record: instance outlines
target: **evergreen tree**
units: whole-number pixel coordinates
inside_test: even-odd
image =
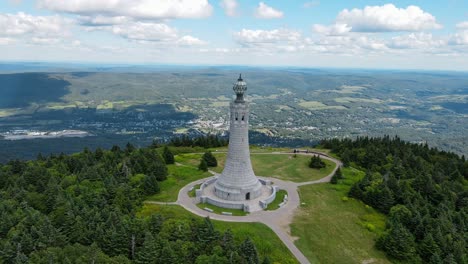
[[[154,165],[153,163],[151,170],[155,176],[158,181],[163,181],[167,179],[168,172],[167,169],[166,165],[160,161],[156,161]]]
[[[318,155],[313,155],[315,156],[312,156],[310,161],[309,163],[309,167],[311,168],[318,169],[325,168],[326,166],[326,165]]]
[[[246,261],[246,263],[251,264],[258,264],[259,262],[258,254],[255,246],[251,240],[249,239],[251,238],[247,238],[240,246],[238,251],[240,255],[244,257]]]
[[[336,175],[337,179],[343,179],[343,177],[342,172],[340,167],[338,167],[334,175]]]
[[[396,259],[401,260],[405,260],[409,261],[415,259],[417,255],[416,254],[415,243],[413,235],[404,227],[400,224],[396,223],[390,230],[388,233],[379,238],[377,244],[378,248],[383,249],[390,256]]]
[[[147,232],[145,235],[144,243],[141,249],[137,252],[136,257],[137,255],[135,262],[139,264],[155,263],[159,263],[158,261],[161,254],[161,249],[159,246],[159,242],[151,233]],[[160,262],[163,263],[165,262]]]
[[[217,160],[213,154],[209,151],[207,153],[206,151],[202,157],[203,161],[204,159],[208,167],[217,167]]]
[[[160,190],[159,184],[154,174],[148,174],[150,175],[145,175],[143,183],[143,188],[145,195],[152,195],[158,193]]]
[[[203,159],[202,158],[198,167],[199,170],[207,172],[205,171],[208,171],[208,167],[206,161]]]
[[[330,181],[331,184],[337,184],[338,182],[338,178],[336,174],[337,173],[333,174],[333,175]]]
[[[422,259],[426,262],[430,262],[431,259],[434,254],[440,254],[440,250],[438,246],[434,240],[431,234],[429,233],[421,242],[418,246],[418,252]]]
[[[168,146],[164,146],[163,153],[163,157],[166,164],[174,164],[175,160],[174,162],[174,157],[173,153],[169,150]]]

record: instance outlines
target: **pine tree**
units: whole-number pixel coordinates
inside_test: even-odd
[[[404,227],[400,223],[396,223],[390,230],[389,233],[385,234],[377,240],[377,247],[385,250],[386,253],[392,257],[399,260],[411,260],[415,258],[416,254],[415,243],[413,235]]]
[[[166,180],[168,173],[166,165],[161,161],[156,161],[155,164],[153,164],[150,170],[154,173],[155,176],[158,181],[162,181]]]
[[[135,262],[139,264],[156,263],[157,263],[159,257],[161,252],[161,248],[160,250],[159,245],[160,244],[150,232],[146,232],[144,242],[142,247],[137,253],[136,259]]]
[[[173,153],[169,150],[168,146],[164,146],[163,153],[163,157],[166,164],[174,164],[174,162],[175,162]]]
[[[441,254],[440,250],[438,246],[434,240],[431,234],[429,233],[420,243],[418,246],[418,253],[424,261],[429,262],[431,258],[434,254]]]
[[[208,167],[206,161],[203,159],[202,158],[198,167],[199,170],[207,172],[205,171],[208,171]]]
[[[332,177],[330,181],[331,184],[337,184],[338,182],[338,178],[336,174],[336,172]]]
[[[335,173],[335,174],[338,180],[339,179],[343,179],[343,177],[342,172],[340,167],[338,167],[338,168]]]
[[[238,251],[241,256],[243,256],[248,264],[258,264],[259,262],[258,254],[255,246],[251,240],[249,239],[251,238],[247,238],[240,246]]]
[[[312,155],[309,165],[310,169],[311,168],[319,169],[327,167],[326,166],[326,165],[321,159],[318,155],[314,155],[313,157]]]
[[[209,151],[207,153],[206,151],[202,157],[203,161],[204,159],[208,167],[217,167],[217,161],[214,155]]]
[[[143,188],[145,195],[152,195],[158,193],[160,190],[159,184],[154,174],[148,174],[150,175],[145,175],[143,182]]]

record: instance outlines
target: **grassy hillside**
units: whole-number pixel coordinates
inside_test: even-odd
[[[347,192],[353,183],[363,177],[364,173],[353,169],[343,169],[343,173],[346,179],[336,185],[328,184],[307,185],[299,188],[302,205],[294,218],[291,228],[292,235],[299,238],[295,243],[308,259],[313,263],[390,263],[383,252],[377,250],[374,246],[377,234],[383,231],[385,223],[385,217],[371,208],[356,200],[346,197]]]

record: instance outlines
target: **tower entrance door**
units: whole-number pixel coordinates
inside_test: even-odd
[[[249,192],[247,193],[246,194],[246,200],[250,200],[250,192]]]

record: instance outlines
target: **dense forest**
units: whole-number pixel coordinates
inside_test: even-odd
[[[325,140],[321,142],[322,146],[330,149],[341,158],[345,166],[357,167],[366,171],[365,177],[353,185],[348,196],[359,199],[388,216],[385,231],[376,242],[376,246],[386,252],[390,257],[399,262],[408,263],[468,263],[468,163],[465,158],[452,153],[440,151],[425,144],[415,144],[404,142],[397,137],[393,138],[387,136],[382,138],[359,137],[355,140],[347,139],[340,139]]]
[[[147,217],[139,217],[137,213],[146,197],[160,191],[160,182],[165,180],[168,173],[164,159],[159,155],[164,152],[161,146],[153,146],[145,148],[136,148],[129,143],[124,149],[115,146],[110,150],[103,150],[99,148],[94,151],[87,150],[71,155],[62,155],[39,156],[33,161],[14,160],[0,166],[0,263],[210,263],[259,263],[257,251],[251,240],[238,241],[229,230],[222,233],[215,229],[209,218],[199,220],[194,218],[190,220],[166,218],[155,213]]]

